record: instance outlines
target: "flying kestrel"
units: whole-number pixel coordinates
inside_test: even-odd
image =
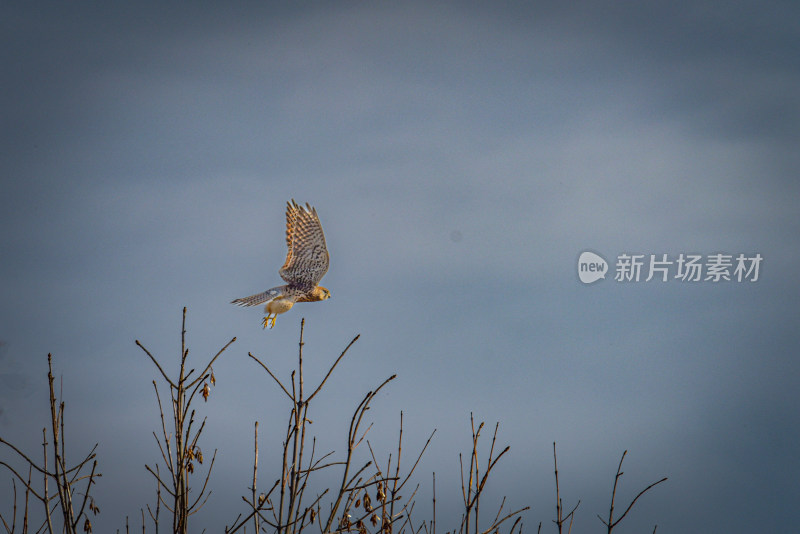
[[[233,300],[231,303],[242,306],[255,306],[266,302],[265,311],[267,315],[261,323],[265,329],[269,323],[271,329],[274,325],[277,315],[289,311],[296,302],[314,302],[328,299],[331,295],[328,289],[318,285],[329,268],[329,257],[321,224],[315,209],[308,204],[304,207],[293,201],[287,202],[286,217],[286,237],[288,252],[284,265],[279,271],[280,277],[288,283],[251,296]]]

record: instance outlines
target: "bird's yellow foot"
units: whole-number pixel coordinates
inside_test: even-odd
[[[262,326],[265,330],[266,329],[268,324],[270,325],[269,328],[273,328],[276,320],[276,315],[272,316],[268,315],[268,316],[264,317],[262,321]]]

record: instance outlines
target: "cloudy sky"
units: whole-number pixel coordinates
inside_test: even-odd
[[[193,520],[217,532],[242,512],[251,474],[253,422],[260,421],[262,484],[274,480],[287,405],[271,379],[246,355],[252,351],[287,381],[296,357],[300,320],[305,316],[306,384],[315,383],[355,334],[362,334],[311,410],[315,430],[326,450],[343,451],[350,414],[365,392],[396,372],[399,377],[373,402],[371,443],[387,457],[403,410],[406,451],[418,451],[434,428],[438,431],[418,470],[420,510],[430,501],[431,472],[436,471],[439,528],[458,524],[458,453],[469,450],[469,416],[500,426],[499,441],[512,447],[490,489],[514,506],[530,505],[524,528],[554,532],[553,441],[558,443],[563,505],[577,504],[575,531],[599,531],[621,452],[628,451],[617,507],[654,480],[670,477],[640,500],[618,532],[771,532],[790,531],[798,522],[800,459],[798,265],[800,261],[800,122],[799,14],[792,2],[535,2],[519,4],[344,3],[283,8],[273,4],[6,4],[0,9],[3,74],[0,219],[0,435],[36,455],[47,418],[46,355],[52,351],[67,407],[67,443],[74,459],[99,442],[98,530],[112,532],[154,499],[154,483],[143,467],[160,459],[152,434],[160,425],[151,382],[158,372],[134,342],[137,338],[171,370],[177,369],[182,308],[186,305],[189,357],[198,367],[234,336],[238,338],[214,367],[218,385],[198,410],[209,417],[201,447],[218,450],[209,504]],[[282,283],[277,273],[285,255],[283,210],[290,197],[316,206],[325,229],[332,265],[323,283],[334,296],[327,302],[299,305],[264,332],[260,310],[236,308],[229,301]],[[674,263],[667,282],[645,279],[650,255],[720,255],[762,257],[757,280],[681,281]],[[588,286],[578,279],[578,255],[588,249],[606,258],[611,273]],[[640,281],[614,281],[618,256],[642,253],[646,262]],[[0,472],[0,504],[9,502],[11,478]]]

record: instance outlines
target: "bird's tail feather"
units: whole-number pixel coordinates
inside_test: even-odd
[[[264,303],[281,294],[280,288],[273,288],[266,291],[246,297],[236,299],[230,302],[240,306],[255,306]]]

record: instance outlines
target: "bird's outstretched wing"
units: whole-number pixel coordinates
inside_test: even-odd
[[[293,200],[287,204],[286,219],[287,223],[286,236],[288,251],[285,263],[279,271],[280,276],[290,285],[310,289],[316,286],[328,270],[329,264],[329,256],[322,227],[315,209],[308,204],[304,208]]]
[[[266,291],[246,297],[235,299],[230,303],[242,306],[253,306],[261,304],[270,300],[280,295],[281,293],[280,288],[273,288]]]

